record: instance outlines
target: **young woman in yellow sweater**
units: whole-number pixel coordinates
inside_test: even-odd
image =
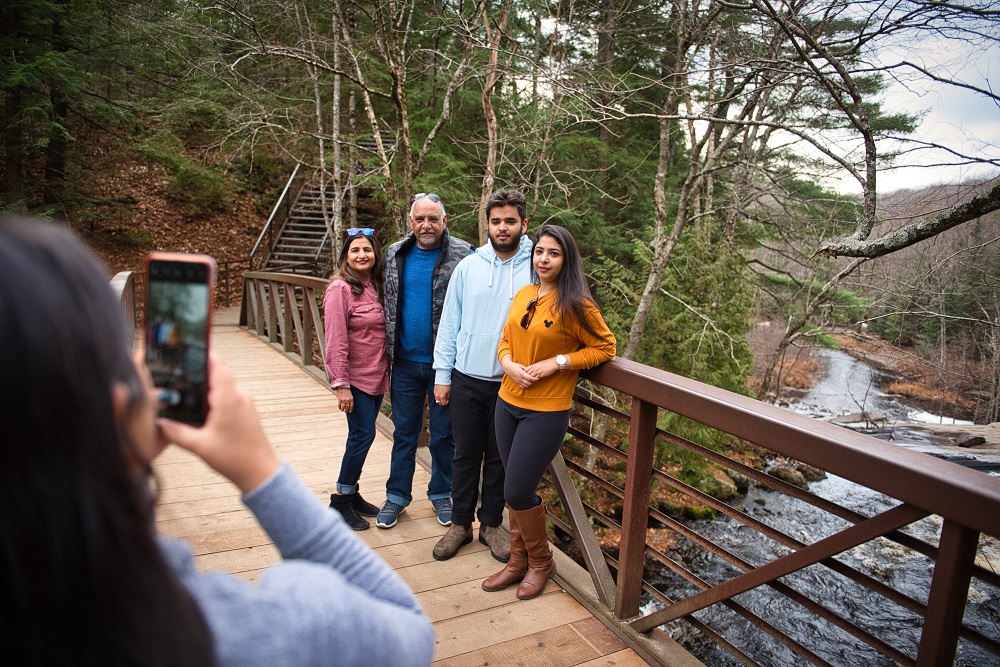
[[[496,436],[506,475],[504,491],[509,510],[511,533],[511,555],[504,569],[485,580],[482,585],[486,591],[499,591],[519,582],[517,598],[530,599],[541,593],[554,568],[546,534],[545,509],[536,491],[543,474],[559,450],[569,424],[569,410],[580,370],[591,368],[614,357],[617,344],[587,286],[579,251],[572,235],[563,227],[547,224],[538,231],[533,250],[533,272],[538,281],[521,289],[514,297],[498,348],[498,355],[504,374],[496,408]]]

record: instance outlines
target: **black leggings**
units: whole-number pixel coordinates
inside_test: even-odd
[[[504,489],[506,502],[512,510],[523,511],[537,506],[541,503],[536,492],[545,471],[559,451],[569,424],[569,410],[556,412],[541,412],[515,407],[498,398],[496,404],[495,420],[497,443],[506,474]]]

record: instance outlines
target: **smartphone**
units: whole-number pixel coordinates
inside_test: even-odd
[[[145,360],[156,387],[160,389],[160,416],[196,425],[203,425],[208,411],[207,399],[208,377],[207,365],[212,303],[217,270],[215,260],[208,255],[176,253],[152,252],[147,256],[145,292]]]

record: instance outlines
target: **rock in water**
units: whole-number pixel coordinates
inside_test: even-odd
[[[957,439],[956,438],[955,445],[961,447],[971,447],[980,445],[985,443],[985,438],[981,436],[968,435]]]

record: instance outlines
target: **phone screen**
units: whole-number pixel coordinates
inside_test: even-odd
[[[206,256],[192,256],[190,260],[157,258],[152,255],[148,261],[145,332],[146,361],[156,387],[161,388],[161,416],[197,425],[203,424],[207,413],[207,358],[214,262]]]

